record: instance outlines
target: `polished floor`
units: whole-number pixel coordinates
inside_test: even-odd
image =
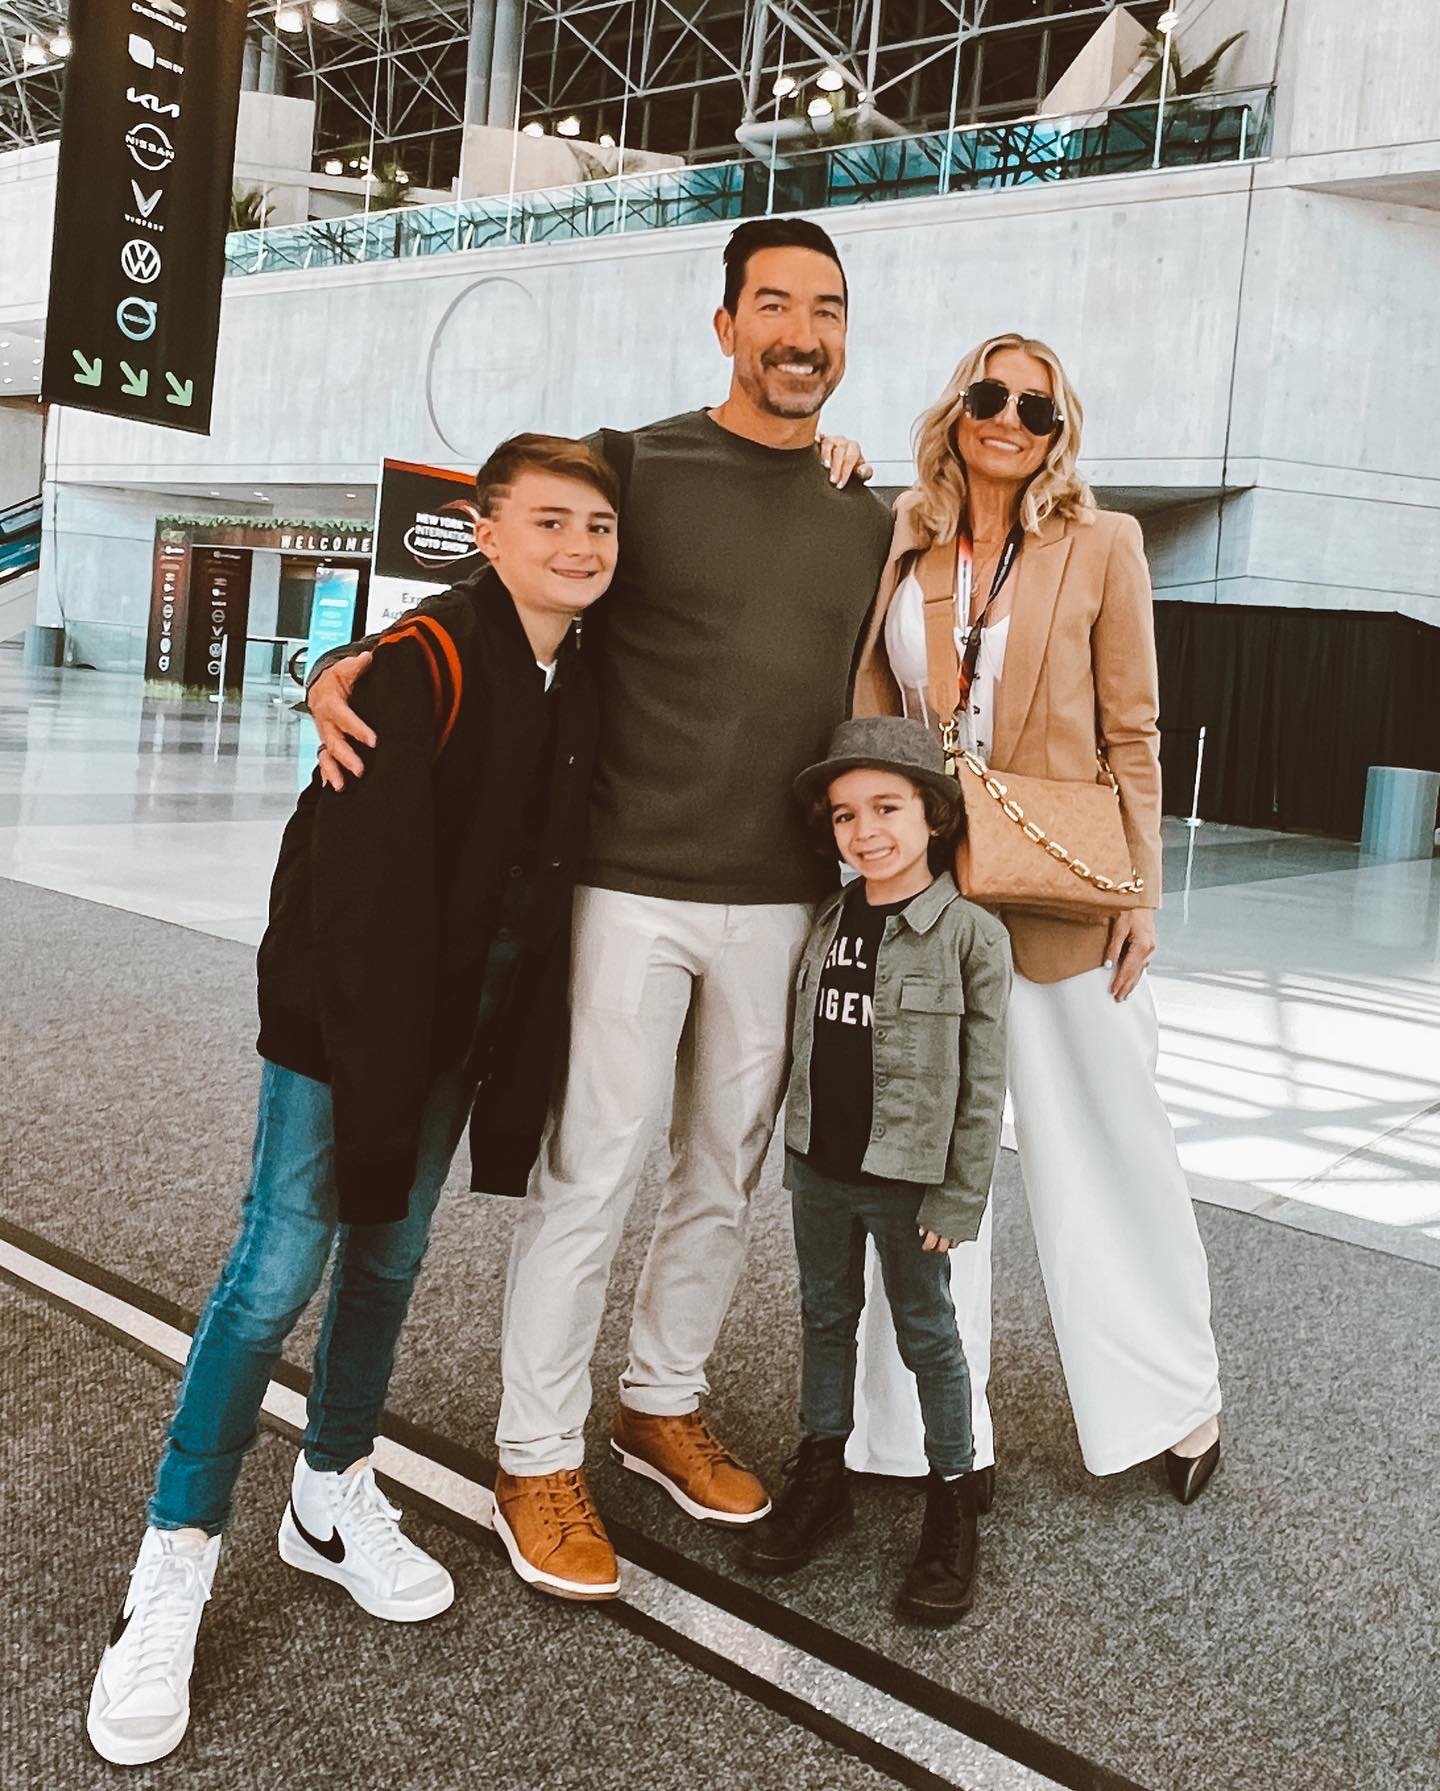
[[[382,1465],[462,1584],[454,1615],[415,1639],[376,1634],[310,1585],[298,1595],[274,1557],[272,1530],[313,1328],[302,1326],[275,1388],[205,1635],[194,1730],[180,1755],[136,1782],[279,1785],[308,1768],[395,1785],[843,1787],[891,1783],[1000,1791],[1055,1785],[1176,1791],[1219,1783],[1249,1791],[1432,1791],[1440,1732],[1435,1271],[1440,1264],[1440,880],[1433,865],[1376,866],[1335,842],[1175,828],[1156,988],[1164,1027],[1163,1084],[1197,1196],[1212,1272],[1227,1403],[1225,1464],[1204,1500],[1181,1512],[1149,1469],[1094,1482],[1077,1462],[1013,1155],[997,1173],[997,1408],[1002,1491],[985,1530],[983,1596],[962,1628],[938,1638],[895,1623],[889,1601],[917,1519],[914,1493],[892,1482],[860,1486],[857,1534],[830,1558],[782,1585],[748,1580],[725,1537],[697,1528],[603,1460],[608,1403],[655,1186],[650,1175],[626,1237],[597,1369],[594,1480],[625,1557],[626,1601],[613,1616],[546,1606],[514,1581],[483,1543],[509,1203],[469,1199],[454,1177],[393,1391]],[[92,673],[30,672],[0,648],[0,1269],[6,1340],[0,1533],[25,1618],[0,1730],[3,1783],[101,1785],[112,1776],[84,1750],[83,1691],[133,1549],[150,1458],[192,1320],[232,1228],[253,1117],[253,945],[277,838],[312,750],[301,718],[260,690],[236,713],[144,702],[133,682]],[[712,1416],[763,1472],[776,1472],[791,1441],[796,1313],[784,1201],[771,1172],[758,1196],[751,1268],[713,1366]]]

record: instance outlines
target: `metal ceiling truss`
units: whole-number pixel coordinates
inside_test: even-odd
[[[703,162],[737,157],[736,130],[742,123],[802,115],[821,75],[842,81],[832,101],[842,111],[863,100],[908,132],[1034,113],[1043,95],[1118,0],[513,0],[523,9],[518,120],[548,129],[573,118],[584,141],[608,135],[620,143]],[[418,186],[448,187],[457,172],[467,81],[471,0],[340,0],[341,22],[321,25],[300,0],[305,26],[299,34],[278,30],[275,4],[251,4],[251,80],[266,88],[315,100],[317,165],[330,156],[368,154],[376,168],[397,163]],[[44,141],[58,134],[63,62],[25,67],[25,40],[49,44],[64,27],[63,0],[0,0],[0,147]],[[1130,0],[1130,11],[1152,25],[1163,0]],[[782,75],[798,84],[791,93],[774,91]],[[473,0],[492,9],[511,0]]]

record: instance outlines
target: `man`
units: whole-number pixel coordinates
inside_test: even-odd
[[[695,1519],[744,1526],[770,1510],[764,1487],[712,1435],[698,1409],[708,1359],[743,1265],[748,1211],[784,1091],[791,981],[815,902],[835,875],[814,853],[788,796],[793,778],[818,756],[845,710],[852,649],[886,556],[891,528],[884,508],[860,486],[838,486],[815,453],[820,409],[845,372],[848,291],[833,242],[810,221],[775,218],[742,224],[725,248],[725,293],[713,325],[733,372],[724,402],[631,432],[592,438],[622,474],[620,563],[595,645],[603,714],[586,857],[572,935],[570,1060],[514,1240],[507,1292],[495,1523],[518,1574],[539,1589],[573,1599],[613,1596],[617,1562],[583,1478],[583,1427],[590,1407],[590,1371],[614,1249],[674,1074],[670,1170],[638,1291],[611,1445],[623,1465],[659,1484]],[[326,749],[353,771],[345,736],[374,741],[344,703],[363,661],[319,670],[309,702]]]

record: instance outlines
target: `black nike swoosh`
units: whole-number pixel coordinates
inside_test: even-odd
[[[333,1530],[330,1538],[322,1541],[308,1531],[299,1518],[292,1499],[290,1506],[291,1518],[301,1538],[323,1557],[337,1564],[344,1560],[346,1551],[344,1542],[337,1529]]]
[[[133,1611],[122,1608],[115,1620],[109,1639],[108,1646],[113,1649],[123,1637],[129,1625]]]

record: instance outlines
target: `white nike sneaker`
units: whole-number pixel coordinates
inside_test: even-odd
[[[449,1608],[454,1598],[454,1583],[444,1567],[405,1536],[399,1528],[400,1513],[379,1490],[370,1464],[356,1472],[322,1472],[311,1469],[302,1453],[297,1456],[290,1500],[279,1528],[279,1555],[291,1567],[340,1583],[367,1613],[390,1621],[411,1622],[431,1618]]]
[[[189,1725],[189,1684],[199,1623],[213,1586],[221,1543],[219,1535],[208,1539],[147,1527],[125,1601],[99,1665],[89,1704],[86,1733],[99,1756],[116,1765],[140,1765],[161,1759],[177,1748]]]

